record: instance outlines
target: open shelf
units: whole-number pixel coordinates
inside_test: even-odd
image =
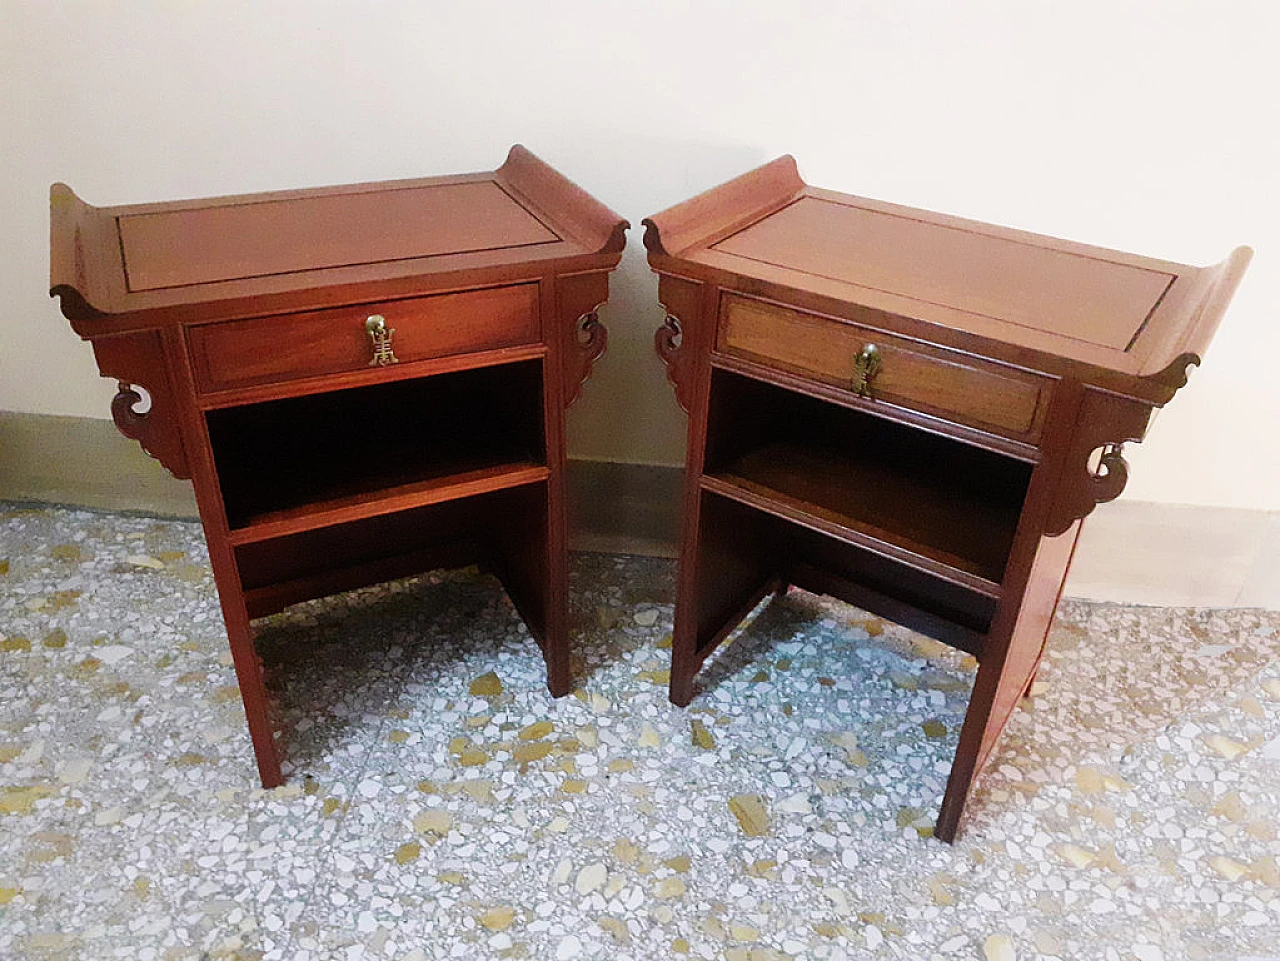
[[[535,637],[541,637],[546,621],[545,604],[539,601],[541,579],[545,578],[547,483],[538,482],[380,514],[339,521],[332,524],[236,544],[235,555],[248,612],[252,618],[272,613],[292,603],[415,574],[431,569],[481,563],[500,576]]]
[[[982,594],[997,598],[1031,474],[1031,464],[726,371],[716,370],[713,377],[706,464],[702,484],[705,489],[953,581]]]
[[[373,492],[356,494],[260,515],[247,526],[230,531],[229,540],[234,546],[343,523],[543,481],[549,476],[548,468],[527,462],[502,464],[470,471],[458,472]]]
[[[529,361],[209,411],[206,416],[233,544],[244,543],[545,480],[548,475],[543,437],[541,362]]]
[[[708,654],[763,593],[782,583],[835,597],[981,658],[999,598],[951,578],[941,577],[921,565],[896,558],[878,544],[862,542],[786,516],[771,505],[760,505],[722,492],[718,487],[705,484],[699,498],[703,535],[696,564],[701,591],[696,649]]]

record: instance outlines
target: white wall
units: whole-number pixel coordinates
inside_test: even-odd
[[[0,409],[105,416],[112,391],[47,296],[47,184],[64,179],[88,202],[102,205],[486,169],[500,163],[510,143],[520,141],[633,221],[786,151],[796,155],[807,180],[823,186],[1191,263],[1214,263],[1240,242],[1255,245],[1258,255],[1204,365],[1134,453],[1130,498],[1280,509],[1280,391],[1274,371],[1280,348],[1271,299],[1280,279],[1280,66],[1280,6],[1272,2],[833,2],[746,0],[735,2],[509,2],[179,0],[121,3],[80,0],[0,0],[0,251]],[[655,464],[681,462],[685,426],[649,344],[661,313],[635,230],[606,315],[612,346],[570,419],[572,455]]]

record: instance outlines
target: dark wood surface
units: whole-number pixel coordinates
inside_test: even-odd
[[[389,262],[503,251],[564,241],[491,179],[477,179],[359,192],[312,194],[277,199],[244,197],[239,202],[142,211],[117,216],[128,291],[135,292]]]
[[[810,379],[848,389],[853,380],[855,359],[864,345],[875,344],[883,366],[874,381],[874,396],[881,404],[892,403],[1033,443],[1043,420],[1045,381],[1020,369],[967,357],[886,333],[883,318],[875,328],[743,297],[732,296],[723,298],[716,348],[722,353],[769,365]]]
[[[523,362],[209,411],[206,419],[228,517],[232,530],[327,508],[335,503],[374,498],[388,491],[490,469],[541,466],[546,462],[541,403],[541,364]]]
[[[364,325],[368,316],[382,316],[393,333],[394,352],[401,365],[441,356],[541,343],[537,285],[531,283],[394,301],[361,304],[347,307],[190,327],[189,338],[199,386],[204,393],[314,376],[325,376],[368,367],[370,344]]]
[[[813,188],[802,181],[791,158],[784,157],[646,220],[645,241],[667,317],[654,342],[689,420],[686,489],[673,644],[671,700],[685,706],[697,694],[696,672],[756,601],[782,583],[836,596],[974,654],[980,666],[935,833],[954,841],[975,779],[995,750],[1005,723],[1034,678],[1083,519],[1097,503],[1119,495],[1128,476],[1121,446],[1143,438],[1154,408],[1168,402],[1198,364],[1252,255],[1242,246],[1216,267],[1200,269]]]
[[[744,260],[786,272],[794,278],[822,279],[983,317],[1007,327],[1066,337],[1090,345],[1122,351],[1127,350],[1179,275],[1168,267],[1135,263],[1098,251],[1072,250],[976,224],[965,224],[832,194],[814,193],[708,247],[742,273]]]
[[[752,293],[785,292],[787,303],[856,319],[877,311],[893,333],[968,351],[977,356],[1063,375],[1159,403],[1167,402],[1185,382],[1186,368],[1199,362],[1253,253],[1241,246],[1219,265],[1202,268],[1124,253],[811,187],[801,180],[792,158],[784,157],[646,220],[645,242],[654,268]]]
[[[178,477],[192,477],[262,782],[267,788],[282,783],[281,753],[269,720],[262,668],[254,647],[251,620],[303,600],[445,565],[483,562],[498,574],[545,656],[551,693],[570,691],[566,556],[564,414],[607,343],[597,315],[625,242],[626,222],[518,145],[496,171],[476,174],[120,207],[91,207],[60,183],[51,188],[51,289],[76,332],[92,343],[101,373],[121,383],[111,412],[119,428]],[[375,314],[392,333],[380,356],[365,324]]]
[[[713,392],[703,484],[714,481],[721,494],[772,501],[778,510],[821,527],[833,536],[850,538],[932,568],[936,574],[996,596],[1031,473],[1031,464],[844,407],[830,404],[744,376],[716,371],[712,379]]]
[[[499,169],[486,173],[103,208],[85,203],[64,183],[51,186],[51,288],[78,334],[96,337],[123,330],[266,315],[408,297],[596,269],[607,270],[616,264],[625,245],[627,222],[517,144]],[[280,246],[267,229],[255,228],[244,249],[259,252],[272,270],[246,266],[243,276],[220,279],[194,272],[183,285],[143,289],[131,286],[121,235],[123,219],[182,216],[187,231],[176,248],[197,261],[206,250],[223,250],[229,241],[217,231],[224,208],[282,211],[296,201],[299,213],[287,216],[296,248],[282,266]],[[507,197],[496,204],[506,222],[528,237],[531,223],[541,224],[559,239],[474,250],[465,239],[449,240],[440,225],[430,228],[434,239],[428,247],[419,246],[409,234],[412,224],[399,223],[397,236],[407,244],[408,255],[377,260],[349,245],[350,263],[334,263],[335,232],[374,240],[382,250],[380,213],[398,198],[429,188],[456,210],[486,182],[486,197]],[[338,197],[346,219],[337,224],[327,215]],[[148,255],[159,258],[161,250],[146,247]],[[450,224],[472,230],[454,218]]]
[[[837,447],[778,443],[766,445],[704,479],[704,483],[714,480],[719,491],[747,500],[758,500],[789,516],[799,518],[839,536],[873,544],[896,556],[909,556],[915,564],[935,566],[937,574],[971,584],[975,589],[997,594],[1018,513],[1016,506],[998,505],[949,491],[945,474],[924,474],[882,461],[865,461]]]

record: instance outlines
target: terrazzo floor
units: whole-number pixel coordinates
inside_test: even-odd
[[[574,557],[573,596],[579,691],[556,702],[547,695],[539,653],[495,581],[474,570],[439,573],[300,606],[258,624],[291,780],[275,791],[260,791],[199,525],[138,517],[0,506],[0,958],[259,959],[781,959],[1280,959],[1280,614],[1063,604],[1037,690],[1018,713],[972,801],[963,839],[951,847],[929,837],[974,673],[971,659],[836,602],[797,592],[765,605],[707,670],[702,691],[687,711],[666,702],[673,566],[667,561],[591,554]]]

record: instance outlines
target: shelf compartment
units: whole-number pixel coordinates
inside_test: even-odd
[[[703,488],[830,536],[873,551],[992,598],[997,597],[1033,467],[1025,462],[838,406],[719,369],[714,372]]]
[[[372,351],[365,320],[373,315],[385,315],[386,326],[394,335],[394,352],[402,364],[440,357],[539,343],[538,285],[529,283],[355,305],[194,326],[187,331],[197,388],[204,393],[368,370]],[[281,344],[295,347],[291,350],[280,350]]]
[[[949,437],[1032,464],[1038,463],[1042,452],[1034,445],[978,429],[917,410],[886,403],[878,399],[862,397],[845,388],[831,385],[787,371],[730,355],[713,353],[711,357],[712,368],[725,371],[807,395],[831,404],[849,408],[877,417],[907,424],[921,430]]]
[[[799,523],[777,513],[704,486],[701,496],[702,513],[714,526],[704,526],[699,548],[699,581],[706,584],[708,577],[725,585],[702,596],[719,599],[699,609],[698,653],[703,658],[742,617],[733,613],[736,599],[760,596],[759,589],[785,583],[843,600],[981,658],[999,598],[894,558],[879,549]],[[726,549],[731,547],[735,573],[724,574]]]
[[[898,532],[893,525],[916,519],[909,516],[913,505],[919,506],[919,499],[911,496],[890,503],[895,516],[884,518],[885,528],[855,519],[854,512],[869,508],[868,498],[857,496],[882,481],[871,472],[857,470],[864,465],[777,443],[762,449],[734,464],[728,472],[702,478],[702,488],[830,536],[915,566],[995,599],[1001,594],[998,581],[978,573],[981,565]],[[831,484],[832,477],[840,478],[841,486]],[[879,516],[884,516],[884,504],[878,504]],[[933,514],[926,504],[922,514]]]
[[[437,375],[465,370],[534,360],[539,361],[546,355],[546,348],[541,344],[482,351],[459,355],[452,355],[409,362],[405,361],[386,367],[369,367],[334,375],[304,377],[294,380],[273,382],[210,392],[198,395],[198,404],[202,410],[213,410],[306,395]]]
[[[208,411],[206,417],[233,543],[243,543],[543,480],[547,475],[542,414],[542,362],[528,361]]]
[[[402,511],[470,496],[541,482],[549,478],[549,469],[527,462],[501,465],[457,473],[399,486],[377,492],[356,494],[310,505],[273,512],[256,517],[250,525],[231,531],[229,541],[235,546],[375,516]]]
[[[250,616],[256,617],[279,611],[290,604],[429,570],[483,563],[506,575],[512,568],[519,575],[528,564],[509,561],[517,546],[535,560],[545,555],[547,485],[541,482],[354,520],[236,545],[235,558]],[[526,584],[540,581],[536,572],[516,580],[514,598]],[[542,625],[541,616],[529,625],[537,637]]]

